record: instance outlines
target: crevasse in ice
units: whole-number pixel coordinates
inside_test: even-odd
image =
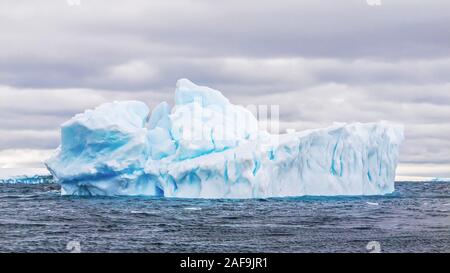
[[[165,101],[151,110],[141,101],[124,101],[103,104],[96,108],[77,115],[62,125],[60,146],[46,163],[48,169],[61,185],[61,192],[65,195],[139,195],[196,198],[241,198],[319,195],[376,195],[394,192],[394,182],[400,144],[403,140],[403,127],[386,122],[370,123],[337,124],[329,128],[277,135],[258,128],[258,121],[250,111],[243,107],[234,105],[218,91],[207,87],[198,86],[186,79],[177,81],[175,96],[175,105],[172,109]]]

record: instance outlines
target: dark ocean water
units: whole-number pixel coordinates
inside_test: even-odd
[[[396,193],[387,196],[361,197],[325,197],[277,198],[245,200],[217,200],[128,197],[105,198],[93,197],[60,197],[58,185],[48,183],[31,185],[21,184],[0,184],[0,252],[67,252],[74,249],[83,252],[367,252],[367,243],[380,247],[380,252],[450,252],[450,183],[442,182],[424,183],[396,183]]]

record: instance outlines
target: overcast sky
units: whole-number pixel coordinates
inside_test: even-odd
[[[330,125],[335,121],[341,122],[386,120],[406,124],[406,140],[401,150],[399,176],[426,177],[450,177],[450,0],[381,0],[381,5],[368,5],[366,0],[325,0],[303,1],[226,0],[221,1],[203,0],[116,1],[110,0],[0,0],[0,167],[43,167],[42,162],[59,143],[59,125],[76,113],[104,102],[122,99],[136,99],[144,101],[152,107],[162,100],[172,103],[176,79],[187,77],[197,83],[219,89],[236,104],[279,104],[282,128],[311,129]]]

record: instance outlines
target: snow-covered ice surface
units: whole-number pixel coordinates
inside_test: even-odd
[[[77,115],[61,126],[61,145],[46,163],[49,170],[61,185],[61,193],[69,195],[139,195],[196,198],[240,198],[318,195],[376,195],[394,192],[394,181],[400,144],[403,140],[403,127],[385,122],[362,124],[337,124],[328,128],[278,135],[271,134],[258,128],[258,122],[253,114],[244,107],[234,105],[218,91],[207,87],[198,86],[186,79],[178,80],[175,95],[175,106],[171,109],[165,101],[151,111],[144,103],[136,101],[124,101],[103,104],[96,108]]]

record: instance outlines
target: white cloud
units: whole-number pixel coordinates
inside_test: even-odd
[[[417,177],[419,181],[421,178],[432,178],[436,177],[443,178],[450,178],[450,164],[399,164],[397,171],[397,177],[401,178],[402,177]]]
[[[76,89],[72,88],[60,89],[25,88],[17,88],[1,85],[0,86],[0,113],[4,114],[5,112],[12,113],[16,112],[34,114],[51,114],[70,113],[91,107],[108,100],[97,91],[86,89]]]
[[[43,162],[51,156],[54,150],[48,150],[26,149],[9,149],[5,150],[0,150],[0,168],[43,168],[44,166]]]
[[[32,130],[28,129],[16,130],[8,130],[0,129],[0,149],[21,148],[56,148],[56,143],[59,143],[59,130]]]
[[[156,79],[158,75],[158,70],[154,67],[143,61],[135,60],[129,62],[108,68],[108,75],[114,80],[130,82],[150,82]]]

